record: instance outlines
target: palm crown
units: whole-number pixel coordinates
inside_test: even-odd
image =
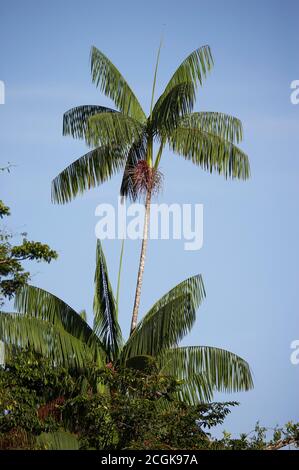
[[[95,316],[92,329],[81,315],[63,301],[45,290],[32,286],[25,286],[17,295],[15,305],[18,313],[0,313],[0,339],[8,345],[20,348],[30,348],[52,359],[54,364],[60,364],[81,370],[90,362],[103,366],[112,363],[114,367],[125,367],[142,368],[145,363],[154,363],[160,374],[174,376],[182,381],[181,399],[193,403],[210,400],[214,390],[233,391],[248,390],[253,386],[249,365],[240,357],[226,350],[205,346],[179,347],[179,342],[191,329],[195,321],[197,309],[205,297],[205,290],[201,276],[194,276],[182,282],[157,301],[138,324],[133,334],[124,342],[118,320],[118,309],[110,282],[105,257],[100,243],[98,240],[96,254],[95,287],[93,308]]]
[[[124,170],[121,191],[122,195],[136,198],[135,185],[130,170],[141,160],[146,160],[150,167],[158,167],[165,146],[208,171],[215,171],[227,177],[247,179],[250,172],[248,158],[235,144],[242,140],[242,124],[238,119],[223,113],[211,112],[192,112],[195,102],[197,88],[203,81],[214,63],[209,46],[203,46],[189,55],[176,70],[159,99],[153,106],[154,90],[153,86],[151,111],[147,117],[135,95],[121,74],[106,56],[93,46],[91,52],[91,67],[92,79],[102,92],[114,102],[117,110],[97,105],[85,105],[74,108],[65,113],[63,121],[63,134],[85,139],[88,144],[95,148],[74,162],[55,178],[52,185],[52,198],[54,202],[65,203],[84,191],[104,182],[119,170]],[[155,159],[153,153],[153,142],[159,143],[159,149]]]

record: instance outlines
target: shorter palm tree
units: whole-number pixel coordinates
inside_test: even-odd
[[[226,350],[207,346],[196,346],[180,347],[179,342],[191,330],[196,318],[196,312],[205,297],[205,291],[201,275],[193,276],[180,283],[157,301],[138,324],[133,334],[124,342],[118,320],[118,308],[109,279],[107,265],[100,241],[98,240],[96,254],[95,286],[93,307],[94,313],[93,329],[89,326],[82,315],[56,296],[42,289],[28,285],[18,292],[15,303],[17,313],[0,313],[0,339],[7,345],[22,348],[30,348],[43,355],[52,358],[54,364],[61,364],[67,367],[81,369],[91,362],[100,366],[127,367],[142,369],[145,364],[154,364],[160,374],[174,376],[181,381],[180,398],[189,403],[212,400],[213,391],[234,391],[249,390],[253,385],[250,369],[246,361],[240,357]]]

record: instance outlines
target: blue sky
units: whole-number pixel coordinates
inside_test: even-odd
[[[243,123],[245,137],[241,147],[250,157],[252,177],[248,182],[226,181],[221,177],[207,174],[177,156],[165,152],[161,165],[166,180],[158,202],[204,203],[204,246],[199,252],[183,251],[183,241],[150,241],[142,297],[143,313],[166,291],[190,275],[202,272],[208,297],[199,311],[196,326],[184,344],[205,344],[226,348],[249,360],[254,375],[255,389],[247,393],[215,396],[220,400],[239,400],[241,404],[226,421],[224,427],[236,433],[252,430],[257,420],[267,426],[298,419],[299,366],[290,364],[290,342],[299,338],[298,306],[299,236],[298,210],[299,190],[298,179],[299,107],[290,103],[290,82],[299,78],[298,43],[298,25],[299,7],[296,1],[160,1],[113,1],[9,1],[1,0],[1,40],[0,79],[6,84],[6,104],[0,106],[0,139],[1,167],[9,160],[15,165],[10,175],[1,174],[1,198],[13,209],[9,224],[14,232],[28,231],[31,239],[47,242],[60,253],[59,260],[49,265],[40,264],[33,267],[32,283],[51,291],[78,309],[86,308],[91,319],[95,254],[95,208],[101,201],[115,204],[120,182],[120,176],[64,206],[53,206],[50,200],[50,182],[63,168],[86,151],[86,144],[62,136],[62,115],[67,109],[80,104],[110,104],[91,83],[89,68],[90,45],[95,44],[116,64],[135,91],[146,111],[149,107],[154,65],[160,37],[163,31],[164,41],[158,75],[157,96],[184,57],[200,45],[210,44],[216,66],[199,91],[196,109],[222,111],[239,117]],[[121,299],[120,321],[126,333],[129,327],[139,254],[139,242],[126,242]],[[120,247],[119,241],[105,241],[104,246],[110,269],[111,278],[115,285]]]

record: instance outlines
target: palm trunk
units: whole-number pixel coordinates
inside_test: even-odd
[[[149,227],[150,212],[151,198],[151,192],[152,191],[148,190],[146,195],[145,208],[145,215],[144,224],[143,237],[140,258],[136,289],[134,305],[132,316],[130,334],[131,335],[134,331],[136,327],[140,302],[142,282],[143,282],[143,276],[144,272],[145,260],[147,246]]]

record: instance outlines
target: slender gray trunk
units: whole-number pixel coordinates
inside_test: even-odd
[[[144,270],[146,253],[148,237],[149,227],[150,212],[151,198],[151,191],[147,191],[145,205],[145,214],[143,236],[139,265],[136,289],[135,298],[132,316],[130,335],[133,333],[136,327],[137,323],[139,307],[140,304],[141,290],[143,279]]]

